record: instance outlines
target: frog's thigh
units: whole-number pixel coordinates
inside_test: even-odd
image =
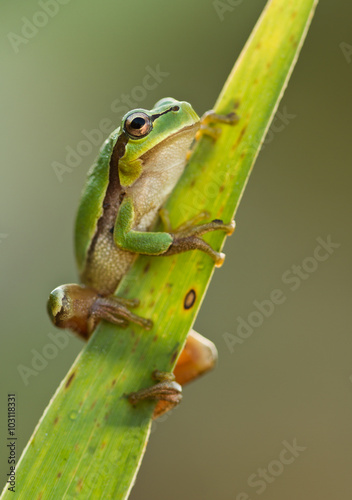
[[[124,234],[123,238],[116,235],[115,239],[116,243],[120,248],[137,254],[158,255],[165,253],[172,243],[172,237],[170,234],[163,232],[148,232],[130,231]]]
[[[209,340],[192,329],[188,335],[185,346],[177,362],[174,373],[176,380],[179,384],[183,385],[193,380],[210,370],[215,366],[217,359],[217,350],[215,345]]]

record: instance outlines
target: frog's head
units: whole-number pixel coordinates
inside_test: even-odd
[[[125,135],[125,146],[124,153],[119,162],[120,183],[124,186],[130,186],[148,169],[167,168],[168,163],[176,163],[180,161],[185,161],[186,154],[199,127],[199,117],[188,102],[168,98],[163,98],[156,103],[152,110],[138,109],[129,112],[123,117],[120,131]]]

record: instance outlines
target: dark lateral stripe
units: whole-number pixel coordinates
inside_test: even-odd
[[[109,163],[109,181],[103,202],[103,212],[97,223],[97,229],[92,241],[87,255],[86,266],[89,264],[90,257],[94,252],[95,246],[99,235],[106,231],[111,229],[112,221],[116,218],[121,200],[122,190],[119,178],[118,167],[119,160],[125,153],[126,146],[130,138],[122,131],[114,147]],[[109,228],[104,226],[109,225]]]
[[[153,122],[158,118],[163,115],[171,111],[172,111],[175,106],[173,106],[169,109],[168,109],[165,111],[161,113],[152,115],[151,118]]]
[[[125,153],[126,146],[129,140],[128,136],[125,132],[121,132],[121,133],[113,149],[113,151],[110,160],[109,172],[111,177],[111,174],[112,166],[117,169],[118,164],[119,160]]]

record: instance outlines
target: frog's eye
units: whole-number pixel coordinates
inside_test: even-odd
[[[149,134],[153,127],[152,123],[152,119],[146,114],[142,112],[134,112],[129,115],[126,119],[124,125],[124,129],[127,134],[132,138],[140,138],[144,137]]]

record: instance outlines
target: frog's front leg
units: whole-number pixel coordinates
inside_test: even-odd
[[[199,237],[202,235],[212,231],[221,230],[230,235],[234,232],[235,226],[235,222],[233,221],[229,224],[225,224],[222,220],[216,219],[208,223],[188,228],[179,232],[171,233],[173,240],[172,244],[169,248],[163,255],[166,256],[196,249],[200,250],[208,254],[214,261],[216,266],[220,268],[223,263],[225,258],[225,254],[215,251],[209,244]]]
[[[210,245],[199,237],[206,233],[218,230],[224,231],[229,235],[233,233],[235,226],[234,220],[230,224],[226,224],[221,220],[216,219],[206,224],[196,225],[190,225],[184,224],[181,229],[174,232],[146,232],[133,230],[135,219],[133,204],[131,197],[126,197],[121,205],[115,226],[114,233],[115,242],[121,249],[140,254],[166,256],[184,252],[196,249],[203,251],[212,257],[217,266],[221,266],[224,260],[224,254],[215,251]]]
[[[128,322],[132,322],[138,324],[147,329],[152,328],[152,322],[133,313],[128,309],[138,306],[139,301],[134,299],[125,299],[112,296],[102,296],[90,287],[74,284],[67,284],[59,287],[52,291],[49,297],[47,306],[50,317],[55,326],[62,328],[69,328],[82,338],[86,340],[88,339],[100,320],[105,320],[123,327],[127,326]]]

